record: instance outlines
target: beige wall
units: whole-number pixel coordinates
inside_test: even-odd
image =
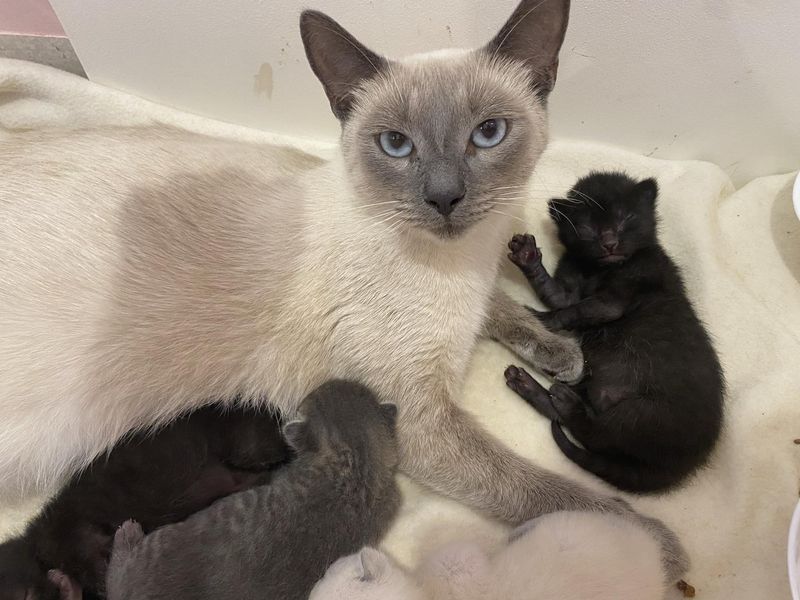
[[[571,28],[563,52],[559,83],[552,99],[554,133],[559,136],[605,141],[659,157],[708,159],[725,167],[739,183],[761,174],[790,171],[800,166],[800,8],[797,0],[601,0],[574,0]],[[296,24],[300,7],[311,6],[327,11],[373,48],[394,56],[446,46],[472,46],[486,41],[511,12],[516,0],[217,0],[210,2],[180,0],[52,0],[89,76],[94,80],[195,112],[237,123],[311,137],[334,137],[337,129],[320,88],[305,63]]]

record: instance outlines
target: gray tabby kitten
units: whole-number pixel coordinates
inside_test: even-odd
[[[576,340],[548,331],[527,309],[498,289],[497,275],[519,208],[505,203],[526,193],[529,177],[547,142],[547,97],[555,82],[559,51],[567,27],[569,0],[523,0],[496,37],[483,47],[390,60],[373,53],[329,17],[305,11],[299,24],[308,57],[342,126],[341,155],[327,163],[287,149],[234,143],[164,128],[18,134],[0,144],[0,224],[0,316],[0,414],[6,415],[0,434],[0,488],[7,493],[49,486],[81,467],[131,429],[171,419],[208,397],[264,399],[289,414],[306,392],[330,377],[358,379],[398,406],[402,470],[423,485],[515,525],[548,511],[583,508],[620,512],[623,506],[518,456],[485,432],[457,403],[471,355],[480,335],[498,339],[534,366],[565,381],[580,379],[584,363]],[[683,549],[668,529],[656,527],[668,560],[679,572],[685,565]]]
[[[354,552],[366,544],[379,542],[399,507],[400,497],[394,476],[398,460],[394,429],[397,408],[392,404],[378,404],[372,392],[359,384],[332,380],[311,393],[302,404],[303,421],[292,421],[283,428],[288,442],[298,453],[297,459],[277,474],[271,484],[228,496],[178,524],[165,526],[144,537],[141,528],[130,520],[117,531],[107,577],[108,600],[265,600],[306,600],[314,584],[337,557]]]

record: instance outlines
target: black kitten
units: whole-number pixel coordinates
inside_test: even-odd
[[[589,376],[578,385],[554,384],[548,392],[523,370],[513,366],[506,369],[506,383],[540,412],[552,420],[552,433],[560,449],[575,463],[621,489],[634,492],[661,491],[676,485],[706,461],[719,435],[723,416],[724,379],[719,362],[706,331],[689,302],[679,270],[657,242],[655,207],[657,185],[653,178],[638,182],[621,173],[593,173],[579,181],[565,200],[551,200],[549,207],[565,252],[552,279],[545,269],[533,235],[515,236],[509,244],[511,260],[519,266],[542,301],[553,310],[538,315],[549,328],[580,332]],[[559,425],[563,424],[585,448],[572,444]]]
[[[277,418],[272,415],[242,408],[226,410],[215,407],[205,407],[187,415],[155,433],[132,435],[71,480],[28,526],[23,536],[0,545],[0,600],[52,600],[64,597],[64,589],[46,575],[48,569],[59,569],[84,590],[84,598],[102,597],[107,566],[116,529],[125,521],[134,518],[147,531],[182,520],[222,497],[270,481],[271,470],[289,460],[290,450],[282,438]]]

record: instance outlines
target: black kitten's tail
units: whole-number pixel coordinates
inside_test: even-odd
[[[649,465],[619,456],[610,456],[589,451],[574,444],[567,436],[558,422],[554,419],[551,423],[552,435],[557,445],[566,456],[582,468],[624,491],[635,493],[641,493],[663,491],[675,485],[685,474],[666,470],[656,465]]]

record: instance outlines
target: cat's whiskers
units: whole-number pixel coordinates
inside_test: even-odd
[[[393,200],[395,199],[391,200],[379,202],[363,205],[359,205],[358,208],[365,209],[363,208],[368,208],[385,205],[392,204],[400,204],[400,200]]]
[[[527,224],[527,221],[521,217],[500,211],[494,208],[490,208],[486,213],[491,213],[501,215],[510,218],[515,219],[523,223]]]

